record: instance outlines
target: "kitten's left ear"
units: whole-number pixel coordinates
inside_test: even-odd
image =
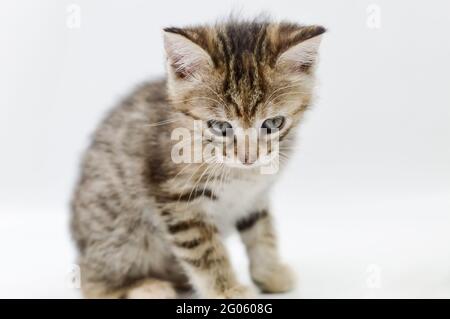
[[[279,56],[277,60],[277,66],[287,66],[291,71],[306,72],[315,63],[318,55],[318,51],[322,38],[322,34],[327,30],[323,27],[319,26],[310,26],[308,27],[302,27],[289,36],[284,44],[285,48]]]

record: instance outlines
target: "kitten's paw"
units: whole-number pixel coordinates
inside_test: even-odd
[[[271,267],[256,266],[251,269],[252,278],[255,283],[263,292],[268,293],[280,293],[289,291],[293,289],[295,285],[295,276],[294,272],[290,268],[290,267],[284,264],[278,264]]]
[[[252,299],[256,298],[257,294],[256,290],[251,287],[246,286],[242,285],[237,285],[233,287],[226,290],[222,292],[213,294],[209,296],[210,298],[219,299]]]

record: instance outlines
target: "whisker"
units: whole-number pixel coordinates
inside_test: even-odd
[[[216,185],[217,185],[217,176],[215,176],[213,182],[212,193],[211,197],[217,196],[217,193],[219,190]],[[213,174],[216,175],[216,172],[219,171],[220,173],[220,170],[223,164],[222,163],[218,163],[215,170],[214,170]]]
[[[202,167],[207,163],[205,162],[203,162],[192,174],[186,182],[186,186],[188,183],[192,178],[201,168]],[[178,206],[179,203],[183,194],[183,192],[181,192],[177,201],[176,205]],[[189,199],[190,201],[190,198]]]
[[[148,127],[152,127],[157,126],[169,124],[179,121],[181,119],[177,118],[179,119],[171,119],[165,120],[158,122],[148,124],[144,124],[144,126]]]
[[[204,195],[205,191],[210,179],[210,178],[214,175],[210,174],[209,175],[204,186],[203,190],[202,195]]]

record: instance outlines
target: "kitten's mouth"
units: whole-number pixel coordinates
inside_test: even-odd
[[[229,167],[238,169],[249,170],[262,167],[268,165],[272,164],[271,163],[275,158],[275,156],[269,156],[263,160],[259,159],[256,160],[252,162],[244,162],[239,160],[233,159],[225,159],[223,163]]]
[[[263,155],[254,160],[243,159],[236,156],[229,157],[222,155],[217,155],[210,158],[210,163],[221,164],[229,168],[241,170],[247,170],[262,169],[266,171],[268,167],[278,166],[279,162],[279,157],[277,152],[270,152],[270,153]]]
[[[226,163],[226,165],[228,165],[230,167],[242,169],[251,169],[256,168],[262,166],[256,162],[251,163],[239,162],[235,162],[237,161],[230,163]]]

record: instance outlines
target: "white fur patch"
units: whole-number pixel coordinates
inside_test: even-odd
[[[233,180],[223,186],[220,190],[216,191],[217,196],[217,200],[213,201],[208,201],[206,209],[211,215],[222,234],[228,235],[235,227],[236,221],[250,214],[259,209],[265,208],[268,204],[267,199],[264,195],[267,189],[274,180],[274,176],[270,175],[258,175],[248,180]]]

